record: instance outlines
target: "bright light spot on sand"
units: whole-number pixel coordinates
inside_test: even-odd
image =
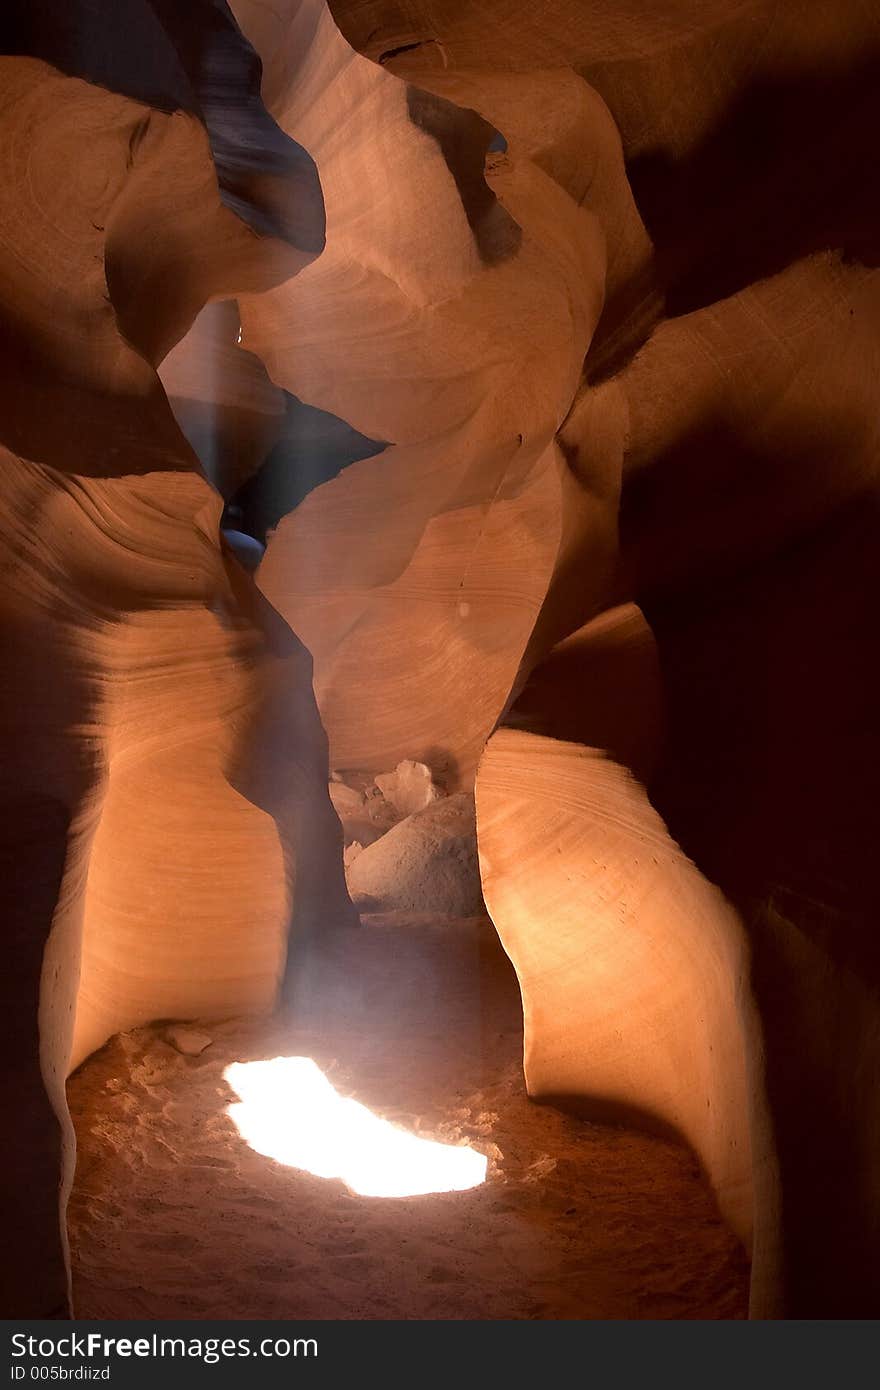
[[[242,341],[242,330],[240,326],[239,328],[236,340],[237,345],[240,345]]]
[[[485,1182],[487,1158],[473,1149],[432,1142],[397,1128],[356,1101],[340,1096],[313,1060],[303,1057],[278,1057],[272,1060],[230,1064],[223,1075],[241,1099],[227,1109],[243,1139],[252,1149],[276,1161],[326,1179],[340,1178],[356,1194],[372,1197],[404,1197],[470,1189]]]

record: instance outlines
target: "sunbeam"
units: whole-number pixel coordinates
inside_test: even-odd
[[[304,1057],[278,1057],[271,1060],[232,1064],[224,1070],[224,1077],[240,1098],[228,1111],[243,1139],[252,1149],[276,1161],[323,1178],[340,1178],[352,1192],[369,1197],[405,1197],[471,1189],[485,1182],[487,1158],[469,1147],[442,1144],[418,1137],[377,1116],[359,1102],[340,1096],[312,1059]]]

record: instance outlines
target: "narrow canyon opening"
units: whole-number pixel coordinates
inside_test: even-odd
[[[858,1319],[880,1309],[880,964],[875,843],[880,772],[880,412],[880,202],[875,171],[880,29],[863,1],[618,0],[271,0],[8,0],[0,20],[0,847],[5,886],[0,1050],[7,1129],[0,1186],[0,1313],[53,1319]]]
[[[343,865],[358,924],[337,930],[329,913],[301,940],[294,914],[281,1007],[271,1017],[161,1020],[115,1036],[75,1070],[66,1087],[79,1155],[68,1211],[74,1305],[80,1318],[340,1318],[375,1319],[742,1318],[748,1311],[748,1255],[724,1221],[696,1156],[675,1137],[586,1120],[576,1105],[533,1104],[523,1076],[523,1015],[519,984],[486,909],[480,877],[474,792],[461,789],[458,763],[440,748],[432,766],[412,758],[381,774],[352,768],[331,772],[327,793],[341,827]],[[275,389],[245,345],[236,302],[209,305],[160,369],[178,423],[225,501],[219,536],[259,587],[262,560],[278,526],[320,484],[388,447]],[[640,725],[651,707],[651,674],[636,683]],[[517,703],[512,723],[529,723],[529,698]]]
[[[309,1023],[240,1021],[147,1027],[117,1037],[79,1068],[67,1086],[80,1154],[69,1210],[75,1307],[80,1318],[492,1318],[738,1318],[748,1311],[748,1263],[741,1245],[724,1224],[693,1155],[676,1142],[621,1127],[603,1126],[528,1100],[523,1087],[521,1009],[516,981],[488,920],[399,912],[365,914],[363,927],[331,958],[306,964],[303,988],[312,1000]],[[339,1116],[339,1096],[364,1110],[353,1117]]]

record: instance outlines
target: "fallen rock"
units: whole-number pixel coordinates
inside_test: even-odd
[[[364,850],[364,845],[358,841],[355,840],[345,847],[343,857],[344,865],[346,873]]]
[[[188,1027],[175,1025],[166,1029],[164,1033],[165,1040],[179,1052],[184,1055],[197,1056],[204,1052],[213,1042],[213,1038],[204,1032]]]
[[[364,815],[365,799],[364,794],[356,789],[349,786],[340,779],[331,779],[329,786],[329,794],[335,810],[341,821],[356,815]]]
[[[431,769],[424,763],[411,760],[402,760],[393,772],[375,777],[375,784],[386,801],[403,817],[416,814],[443,797],[443,791],[434,783]]]
[[[365,847],[347,867],[348,885],[356,906],[373,911],[437,912],[465,918],[484,912],[477,857],[474,799],[470,793],[460,793],[433,803],[395,826],[373,844]]]
[[[334,772],[329,783],[329,794],[335,810],[343,828],[344,842],[347,847],[356,842],[363,846],[371,844],[402,819],[402,815],[383,795],[370,774],[354,772],[346,775]]]

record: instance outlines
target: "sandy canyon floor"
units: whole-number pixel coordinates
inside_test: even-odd
[[[740,1318],[746,1315],[748,1269],[741,1249],[721,1222],[691,1154],[662,1139],[590,1123],[527,1100],[521,1076],[521,1018],[516,980],[488,921],[387,916],[366,918],[363,929],[304,962],[290,1018],[202,1024],[214,1041],[198,1056],[181,1055],[158,1024],[115,1038],[72,1076],[68,1089],[80,1155],[69,1214],[76,1312],[79,1318],[333,1318],[376,1319]],[[343,1183],[273,1160],[246,1144],[229,1109],[241,1101],[224,1074],[230,1065],[280,1057],[309,1058],[333,1088],[401,1129],[445,1145],[467,1145],[488,1158],[486,1182],[469,1190],[404,1197],[359,1196]],[[289,1136],[314,1122],[280,1087],[269,1100]]]

